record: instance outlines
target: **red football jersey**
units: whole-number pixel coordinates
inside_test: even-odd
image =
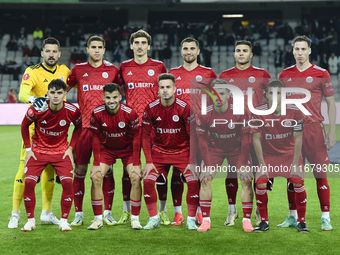
[[[287,105],[286,115],[277,116],[273,114],[267,115],[253,115],[253,119],[249,124],[252,132],[261,132],[261,139],[262,149],[264,153],[277,156],[290,156],[294,155],[294,147],[295,143],[294,138],[294,131],[303,131],[300,126],[303,121],[302,113],[296,106],[292,105]],[[269,105],[268,103],[256,108],[256,109],[261,110],[269,110]]]
[[[100,146],[108,148],[114,150],[122,150],[127,148],[131,148],[137,152],[135,161],[139,162],[140,140],[140,136],[139,132],[140,126],[138,116],[136,112],[132,109],[124,104],[120,103],[120,107],[116,114],[112,115],[106,109],[105,103],[102,105],[94,109],[91,118],[90,130],[93,132],[94,139],[97,138],[100,140]],[[98,155],[95,155],[95,148],[94,151],[94,158],[98,160]]]
[[[202,90],[197,89],[197,82],[201,82],[203,78],[204,79],[210,78],[210,84],[213,79],[217,78],[217,76],[213,69],[199,65],[194,69],[190,71],[186,70],[182,65],[172,69],[168,72],[175,76],[176,82],[177,94],[176,92],[176,97],[190,104],[190,96],[192,93],[197,94],[201,94]]]
[[[312,114],[310,115],[304,115],[304,121],[310,123],[323,121],[324,119],[321,113],[321,102],[323,96],[327,97],[335,95],[334,94],[333,88],[330,76],[327,70],[313,64],[311,67],[302,72],[297,69],[295,65],[291,67],[284,69],[279,76],[279,79],[284,83],[286,87],[297,87],[306,89],[311,92],[311,98],[308,102],[303,104],[307,110]],[[291,93],[287,93],[287,98],[303,98],[306,96],[303,94]]]
[[[146,63],[140,64],[136,63],[134,59],[127,60],[121,63],[120,68],[120,73],[123,80],[127,87],[126,100],[127,104],[131,106],[137,113],[141,121],[145,107],[152,102],[158,98],[158,90],[159,88],[157,80],[159,75],[166,72],[166,68],[163,62],[149,58]]]
[[[176,98],[174,103],[169,107],[165,107],[161,104],[161,100],[159,99],[149,104],[145,109],[142,122],[143,150],[144,151],[147,163],[152,162],[150,147],[150,135],[153,126],[154,134],[154,139],[152,143],[152,150],[166,154],[178,154],[190,149],[190,122],[195,120],[194,117],[190,116],[190,109],[189,105],[180,99]]]
[[[42,112],[35,110],[33,106],[30,106],[21,124],[21,130],[24,143],[26,148],[32,147],[33,152],[52,155],[64,153],[68,148],[69,145],[67,139],[69,126],[71,122],[75,125],[74,133],[70,142],[70,146],[74,147],[77,139],[79,137],[81,130],[81,126],[82,120],[80,112],[78,108],[72,104],[64,102],[63,108],[56,112],[48,108],[48,110]],[[28,127],[34,122],[35,126],[35,132],[32,138],[32,146],[31,145],[29,135],[29,131]],[[49,101],[47,101],[48,105]]]
[[[236,66],[228,70],[222,72],[219,77],[220,79],[224,79],[228,84],[233,85],[241,89],[244,95],[248,95],[247,90],[250,86],[252,88],[253,98],[252,96],[253,102],[253,106],[255,107],[259,106],[263,104],[263,95],[266,91],[266,87],[271,78],[270,74],[264,69],[251,66],[245,70],[239,70]],[[245,105],[248,105],[248,99],[246,96],[244,99]]]
[[[242,115],[234,115],[231,107],[228,108],[227,111],[221,114],[216,112],[213,105],[207,106],[207,115],[202,115],[196,116],[196,129],[199,139],[204,139],[208,141],[209,149],[211,149],[225,153],[229,153],[233,151],[238,148],[241,149],[241,136],[248,131],[248,121],[250,118],[250,114]]]
[[[72,69],[67,81],[67,84],[72,87],[77,86],[77,99],[82,116],[83,120],[83,128],[90,128],[90,119],[93,109],[102,104],[103,102],[103,87],[108,83],[116,83],[120,86],[122,83],[118,68],[109,62],[107,61],[103,61],[103,64],[97,68],[93,67],[87,62],[76,64]]]

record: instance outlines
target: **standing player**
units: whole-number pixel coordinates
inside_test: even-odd
[[[183,58],[183,65],[172,69],[168,72],[175,76],[176,80],[176,97],[182,100],[187,103],[190,103],[190,96],[194,95],[191,93],[201,93],[202,91],[198,89],[191,89],[196,87],[197,83],[209,79],[213,79],[217,78],[217,76],[213,69],[197,64],[197,59],[199,56],[200,51],[199,46],[199,42],[195,39],[190,37],[186,37],[181,43],[181,54]],[[177,168],[173,168],[173,173],[171,181],[171,189],[173,198],[173,202],[175,211],[175,216],[172,225],[180,225],[184,221],[181,209],[183,189],[183,183],[180,177],[180,172]],[[199,105],[195,105],[191,104],[192,109],[194,110],[195,114],[201,111]]]
[[[103,56],[105,52],[105,42],[103,38],[98,36],[93,36],[88,39],[86,51],[89,55],[89,61],[75,65],[72,69],[67,83],[71,87],[77,86],[79,107],[83,118],[82,127],[82,134],[76,145],[75,152],[75,173],[73,182],[74,194],[74,201],[76,214],[71,226],[82,226],[84,217],[82,208],[85,189],[85,178],[92,151],[92,133],[90,130],[90,120],[93,109],[102,104],[103,92],[103,86],[111,81],[121,85],[121,82],[118,68],[109,62],[103,60]],[[109,225],[115,225],[116,223],[111,214],[111,208],[113,200],[114,190],[114,183],[112,170],[104,176],[103,186],[104,200],[104,222]]]
[[[132,210],[131,225],[133,229],[143,229],[139,222],[139,216],[141,205],[141,186],[140,179],[142,175],[139,156],[140,154],[140,135],[139,131],[140,126],[137,114],[134,110],[119,102],[122,99],[119,85],[112,83],[108,83],[103,88],[104,94],[103,99],[105,104],[95,108],[92,114],[90,127],[93,134],[93,148],[94,162],[91,171],[92,187],[91,191],[92,205],[95,216],[93,223],[88,229],[93,230],[103,227],[102,218],[102,199],[103,195],[101,185],[104,176],[109,170],[111,165],[115,163],[116,159],[120,158],[128,172],[131,180],[131,206]]]
[[[38,109],[47,109],[44,97],[48,90],[47,85],[54,79],[60,79],[64,81],[68,78],[70,72],[68,68],[64,65],[57,64],[61,54],[59,41],[55,38],[49,37],[43,41],[41,55],[44,59],[43,63],[28,67],[23,76],[20,89],[19,98],[21,102],[33,104]],[[54,180],[55,172],[54,168],[50,165],[48,165],[43,172],[41,179],[43,203],[43,208],[40,218],[41,221],[48,224],[54,224],[58,225],[59,221],[55,215],[51,212],[53,192],[55,184]],[[20,217],[20,205],[23,197],[24,187],[24,172],[25,166],[24,166],[26,151],[23,143],[21,151],[20,163],[17,175],[16,175],[14,184],[13,201],[13,209],[8,228],[17,228]],[[34,123],[30,128],[30,136],[32,137],[34,130]]]
[[[326,145],[329,140],[328,151],[336,144],[335,128],[336,118],[336,108],[334,98],[334,93],[330,77],[328,71],[317,66],[309,62],[309,56],[311,53],[311,42],[309,38],[305,36],[297,36],[293,41],[293,54],[297,64],[284,70],[279,75],[280,80],[284,83],[286,87],[301,87],[307,89],[311,92],[311,99],[304,105],[311,115],[303,115],[305,128],[303,134],[303,156],[311,165],[316,182],[318,195],[320,203],[322,214],[321,218],[322,222],[322,230],[332,230],[329,213],[330,205],[330,190],[327,178],[327,166],[330,162]],[[294,200],[295,196],[291,184],[288,187],[288,195],[290,211],[290,216],[279,227],[285,227],[296,226],[296,206]],[[321,102],[324,95],[328,108],[329,130],[326,137],[323,122],[324,118],[321,114]],[[293,94],[289,98],[300,98],[305,95]]]
[[[163,62],[148,58],[147,53],[150,48],[152,40],[151,36],[143,30],[139,30],[136,32],[131,34],[130,39],[130,48],[133,50],[134,58],[123,62],[120,66],[120,70],[121,76],[126,86],[126,101],[128,105],[134,109],[137,113],[141,124],[143,113],[146,106],[153,101],[157,99],[158,95],[158,88],[157,77],[162,73],[166,73],[166,68]],[[124,206],[123,213],[118,223],[120,224],[127,223],[131,216],[130,201],[130,196],[131,184],[126,170],[124,170],[124,174],[122,180]],[[158,185],[161,202],[160,203],[161,211],[165,211],[161,215],[161,223],[170,224],[170,222],[166,214],[166,197],[163,200],[163,192],[166,196],[166,185]]]
[[[48,86],[48,92],[47,94],[49,101],[46,101],[48,108],[42,111],[38,111],[32,105],[28,110],[22,122],[21,129],[24,145],[26,150],[25,167],[25,177],[24,200],[28,221],[22,229],[22,231],[30,231],[35,229],[35,224],[34,211],[36,202],[35,193],[35,187],[38,179],[46,165],[51,164],[55,169],[60,179],[63,190],[61,200],[61,217],[59,225],[59,229],[63,231],[71,231],[70,225],[67,222],[73,199],[72,179],[73,173],[73,149],[78,138],[81,132],[81,117],[80,112],[77,107],[62,100],[66,98],[66,84],[58,78],[50,82]],[[67,142],[68,131],[71,121],[75,126],[70,143]],[[30,139],[29,127],[33,122],[35,125],[35,132],[32,138],[32,145]]]
[[[269,102],[257,108],[259,110],[266,110],[270,109],[274,103],[273,98],[274,93],[277,93],[277,102],[276,109],[271,115],[254,115],[254,120],[260,120],[253,123],[253,127],[259,128],[253,128],[253,141],[254,147],[259,163],[259,167],[260,171],[257,175],[256,186],[256,198],[257,204],[261,218],[261,222],[255,229],[255,231],[263,232],[269,230],[268,211],[267,206],[268,202],[267,189],[268,178],[272,178],[278,176],[286,177],[293,185],[295,192],[295,200],[297,204],[298,220],[297,228],[299,232],[309,232],[305,222],[305,216],[307,199],[303,177],[303,163],[301,155],[302,143],[302,132],[304,128],[302,113],[295,105],[287,105],[286,115],[281,115],[281,88],[284,87],[283,83],[277,80],[274,80],[268,83],[268,88],[267,97]],[[267,119],[272,120],[267,123]]]
[[[197,231],[204,232],[210,229],[211,222],[210,219],[210,210],[212,199],[212,194],[211,183],[217,172],[216,166],[221,167],[225,157],[228,161],[228,166],[231,171],[239,170],[239,176],[242,184],[241,197],[243,212],[243,230],[250,233],[254,230],[250,219],[253,207],[252,172],[245,166],[250,163],[249,148],[249,143],[250,139],[246,124],[250,118],[250,114],[240,115],[233,115],[233,111],[228,102],[230,95],[228,88],[216,88],[214,89],[215,85],[220,85],[227,84],[225,80],[217,79],[212,82],[211,86],[218,94],[214,94],[216,105],[207,106],[207,115],[197,115],[196,120],[197,126],[196,131],[198,135],[199,142],[199,146],[203,160],[205,169],[198,174],[201,180],[200,195],[200,205],[203,215],[203,222]]]
[[[251,42],[242,40],[236,42],[234,55],[236,62],[236,66],[228,70],[222,72],[219,77],[220,79],[224,79],[228,84],[236,86],[242,90],[244,95],[247,95],[247,90],[250,86],[253,90],[252,101],[254,107],[260,106],[263,102],[263,95],[266,90],[266,86],[271,78],[269,74],[266,70],[252,66],[250,62],[253,55]],[[230,226],[234,225],[238,215],[236,208],[236,196],[238,188],[238,183],[236,173],[228,173],[228,176],[226,180],[226,188],[229,204],[229,212],[226,220],[225,225]],[[250,150],[253,165],[257,166],[257,160],[252,144]],[[259,224],[259,217],[257,217],[257,224]],[[245,103],[248,100],[246,96]]]
[[[159,92],[161,99],[158,99],[147,106],[143,115],[142,128],[142,143],[144,152],[146,159],[146,164],[144,168],[144,197],[148,210],[150,218],[144,229],[149,230],[159,227],[159,218],[157,214],[157,196],[155,188],[155,183],[158,177],[162,174],[166,180],[171,165],[178,168],[184,176],[188,186],[187,197],[188,214],[187,227],[190,230],[196,230],[195,220],[195,216],[199,200],[198,199],[199,188],[198,181],[193,175],[190,162],[190,127],[193,128],[195,123],[194,115],[190,116],[190,108],[188,104],[181,100],[175,97],[176,88],[175,85],[175,77],[171,74],[161,74],[158,78]],[[154,132],[154,139],[151,147],[151,132]]]

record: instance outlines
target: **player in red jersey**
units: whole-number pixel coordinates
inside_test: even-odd
[[[266,86],[271,78],[269,73],[264,69],[255,67],[251,65],[250,61],[253,55],[251,42],[242,40],[236,42],[234,55],[236,62],[236,66],[228,70],[223,71],[218,78],[226,80],[228,84],[236,86],[241,89],[244,95],[246,95],[245,100],[246,108],[248,108],[248,88],[252,88],[253,93],[252,98],[253,106],[256,107],[261,105],[264,99],[263,96],[266,90]],[[230,226],[234,225],[238,215],[236,208],[236,197],[238,186],[237,178],[235,173],[228,173],[228,176],[226,180],[226,190],[228,195],[229,207],[229,212],[226,220],[225,225]],[[252,144],[250,148],[253,166],[258,164]],[[258,225],[260,221],[260,218],[257,209],[255,216]]]
[[[66,85],[61,79],[56,79],[49,82],[47,95],[50,101],[46,101],[49,106],[47,110],[41,111],[37,111],[32,105],[28,110],[22,122],[21,131],[27,153],[25,160],[25,177],[24,200],[28,221],[22,229],[22,231],[30,231],[35,229],[35,224],[34,211],[36,202],[35,193],[35,186],[42,172],[46,165],[51,164],[55,169],[60,179],[63,190],[61,200],[61,217],[59,225],[59,229],[63,231],[71,231],[70,225],[66,222],[72,205],[73,197],[72,179],[73,171],[73,156],[72,152],[76,142],[80,135],[81,131],[81,117],[80,112],[77,107],[62,100],[66,97]],[[69,126],[72,122],[75,126],[71,140],[69,145],[67,139]],[[31,145],[29,133],[29,127],[33,122],[35,125],[35,132],[32,138],[32,145]]]
[[[259,172],[256,177],[256,199],[261,218],[261,222],[254,230],[260,232],[269,230],[269,226],[267,206],[268,201],[267,190],[267,186],[268,178],[272,178],[278,176],[282,176],[288,179],[293,185],[298,214],[298,221],[297,228],[299,232],[309,232],[305,222],[305,217],[307,197],[304,185],[303,174],[304,171],[301,153],[302,145],[302,133],[304,126],[302,112],[294,105],[286,105],[286,115],[282,115],[281,102],[281,88],[285,86],[279,80],[274,80],[268,83],[268,88],[267,97],[270,102],[256,108],[259,110],[268,110],[276,103],[276,109],[272,114],[264,115],[253,115],[252,124],[248,123],[252,127],[254,148],[259,162]],[[277,103],[273,100],[274,93],[277,93]]]
[[[210,229],[210,210],[212,199],[212,192],[211,187],[212,181],[215,176],[220,170],[226,157],[228,161],[228,171],[239,172],[239,176],[242,184],[241,196],[243,211],[243,229],[247,232],[251,232],[255,229],[252,226],[250,218],[253,207],[253,203],[252,174],[249,168],[245,167],[250,163],[249,149],[250,135],[247,131],[247,123],[250,118],[250,114],[240,115],[233,115],[233,111],[228,102],[230,95],[230,91],[226,88],[215,88],[215,91],[218,93],[221,103],[215,94],[216,105],[207,106],[207,115],[196,115],[196,122],[197,124],[196,131],[198,135],[200,149],[204,164],[199,173],[199,177],[201,181],[200,194],[200,205],[203,215],[203,222],[197,231],[204,232]],[[217,85],[227,85],[226,81],[219,79],[212,81],[211,87],[213,88]]]
[[[104,86],[104,94],[103,99],[105,104],[95,108],[92,114],[90,127],[93,134],[93,148],[94,162],[91,171],[92,186],[91,191],[91,201],[95,217],[92,224],[88,229],[93,230],[103,227],[102,214],[102,201],[103,193],[101,188],[101,184],[103,180],[103,176],[109,171],[111,165],[115,163],[116,159],[120,158],[128,172],[130,177],[132,186],[131,191],[131,204],[132,210],[131,225],[133,229],[143,229],[139,222],[139,216],[141,204],[141,184],[140,182],[142,174],[139,157],[140,153],[140,135],[139,130],[140,126],[137,114],[134,110],[119,102],[122,99],[119,85],[113,83],[109,83]]]
[[[120,73],[126,87],[126,103],[133,108],[137,113],[141,124],[143,113],[146,106],[153,101],[157,99],[158,89],[157,77],[162,73],[166,73],[166,68],[163,62],[149,58],[148,58],[147,53],[150,48],[152,40],[151,36],[143,30],[139,30],[136,32],[131,34],[130,39],[130,47],[134,53],[134,58],[121,63],[120,68]],[[122,181],[124,206],[123,213],[118,223],[120,224],[127,223],[131,216],[130,201],[131,182],[125,169]],[[161,222],[164,224],[171,224],[166,214],[166,187],[162,182],[162,185],[157,185],[160,196],[160,210]]]
[[[183,65],[171,69],[169,72],[175,76],[176,80],[176,97],[190,104],[190,97],[195,95],[200,96],[201,90],[195,88],[203,85],[198,85],[198,82],[202,82],[204,80],[215,79],[217,76],[213,69],[197,64],[197,58],[200,52],[199,43],[196,39],[187,36],[181,43],[181,54],[183,58]],[[180,225],[184,220],[181,209],[183,189],[184,187],[183,183],[180,177],[180,171],[174,167],[171,182],[171,188],[175,212],[175,216],[172,225]],[[200,104],[191,104],[191,106],[195,113],[200,111]],[[198,217],[202,219],[202,214],[199,209]],[[195,101],[200,101],[200,99]]]
[[[157,196],[155,188],[155,184],[158,177],[162,174],[166,180],[171,165],[177,167],[181,172],[185,178],[188,186],[187,199],[188,212],[187,227],[190,230],[196,230],[195,219],[195,215],[199,201],[198,196],[199,189],[198,184],[198,180],[193,175],[190,160],[190,128],[194,128],[195,120],[194,115],[190,116],[190,109],[189,105],[175,96],[176,89],[175,84],[175,77],[171,74],[162,74],[158,77],[159,93],[161,98],[149,104],[145,109],[142,122],[142,140],[143,148],[146,159],[146,164],[144,168],[144,197],[149,213],[150,218],[144,229],[149,230],[159,227],[159,219],[157,213]],[[151,147],[150,134],[154,131],[154,139]]]
[[[311,53],[311,43],[309,38],[305,36],[297,36],[293,41],[293,53],[296,61],[296,65],[287,68],[280,73],[279,78],[287,87],[298,87],[308,89],[311,94],[311,99],[304,105],[311,115],[303,115],[305,128],[303,134],[303,146],[302,151],[304,159],[306,158],[311,165],[316,182],[317,190],[322,213],[321,219],[322,223],[322,230],[332,230],[329,213],[330,205],[330,190],[327,178],[327,166],[330,162],[326,145],[329,140],[328,151],[336,144],[335,128],[336,118],[336,108],[334,98],[334,93],[331,80],[328,71],[317,66],[309,62],[309,56]],[[294,226],[296,223],[296,211],[294,199],[294,192],[290,184],[288,187],[288,195],[290,211],[290,215],[285,222],[278,226],[285,227]],[[321,101],[324,96],[328,108],[329,126],[329,133],[326,135],[323,123],[324,118],[321,114]],[[292,93],[288,98],[303,98],[305,95],[296,94]]]
[[[76,146],[75,151],[76,158],[75,159],[76,166],[73,184],[74,192],[74,201],[76,214],[74,219],[71,224],[73,226],[79,226],[83,224],[83,212],[82,208],[85,189],[84,183],[86,174],[92,151],[92,133],[89,129],[90,125],[90,119],[93,109],[102,104],[103,90],[104,85],[111,82],[114,82],[120,85],[121,81],[118,68],[109,62],[103,60],[103,56],[105,52],[105,42],[103,38],[98,36],[93,36],[88,39],[86,51],[89,55],[89,61],[75,65],[72,69],[67,82],[70,88],[77,85],[77,94],[79,106],[83,119],[83,128],[81,136]],[[105,175],[103,183],[104,203],[104,222],[109,225],[115,225],[116,223],[111,214],[111,208],[113,200],[114,190],[114,181],[112,171]]]

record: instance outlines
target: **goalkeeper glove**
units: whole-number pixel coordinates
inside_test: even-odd
[[[48,109],[48,105],[46,101],[48,99],[45,97],[41,97],[37,98],[33,96],[30,96],[28,100],[33,106],[37,111],[44,111]]]

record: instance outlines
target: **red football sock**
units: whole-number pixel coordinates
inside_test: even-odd
[[[289,205],[289,210],[296,210],[297,208],[295,199],[296,197],[294,189],[293,183],[288,182],[287,185],[287,194]]]
[[[74,197],[74,201],[75,211],[78,212],[82,212],[83,199],[85,191],[85,179],[86,175],[82,175],[75,173],[74,176],[73,183]]]
[[[141,204],[141,200],[137,201],[135,200],[131,200],[131,214],[135,216],[138,216],[140,214]]]
[[[187,192],[186,199],[188,210],[188,216],[191,217],[195,217],[198,205],[199,205],[199,187],[198,180],[191,176],[187,176],[189,177],[186,177],[186,180],[188,188]]]
[[[34,218],[34,211],[36,203],[36,199],[35,192],[36,181],[35,181],[31,179],[25,178],[25,184],[23,197],[27,215],[27,219]]]
[[[183,182],[180,177],[180,173],[179,170],[175,170],[178,168],[173,168],[173,172],[171,180],[171,188],[173,203],[174,206],[181,206],[182,204],[182,195],[183,197],[184,186]]]
[[[154,174],[149,174],[144,180],[143,178],[144,190],[144,198],[149,214],[150,217],[153,217],[157,215],[157,195],[155,187],[155,183],[157,178]],[[153,170],[152,170],[151,173],[155,171]]]
[[[61,202],[61,218],[68,219],[69,213],[71,209],[74,195],[72,183],[72,179],[70,178],[61,178],[61,184],[63,189],[62,193]]]
[[[211,203],[212,200],[199,200],[199,204],[202,212],[203,217],[210,217]]]
[[[226,190],[228,198],[229,205],[230,204],[236,204],[236,195],[237,197],[238,184],[237,173],[235,173],[229,172],[225,181]]]
[[[114,196],[115,187],[115,183],[112,170],[110,173],[105,175],[103,179],[103,185],[102,190],[103,188],[104,204],[104,210],[111,210]]]
[[[93,207],[94,216],[98,216],[102,214],[102,205],[103,201],[104,200],[100,199],[97,200],[91,199],[92,209]]]
[[[131,184],[131,182],[128,174],[124,169],[123,173],[122,182],[122,189],[123,199],[124,201],[128,201],[130,200]]]
[[[252,212],[253,208],[253,202],[242,202],[243,215],[243,219],[244,218],[250,219],[251,217]]]
[[[297,220],[298,222],[303,221],[305,222],[305,215],[306,211],[307,197],[305,189],[305,187],[304,185],[299,187],[294,187],[295,193],[296,209],[297,207],[298,218]]]
[[[256,188],[256,193],[255,191],[256,196],[257,204],[259,212],[261,217],[261,221],[268,221],[268,208],[267,210],[268,199],[266,187],[261,188],[257,187]]]
[[[316,179],[317,185],[317,191],[320,203],[321,211],[324,212],[329,212],[330,208],[330,189],[327,178],[320,178]]]

